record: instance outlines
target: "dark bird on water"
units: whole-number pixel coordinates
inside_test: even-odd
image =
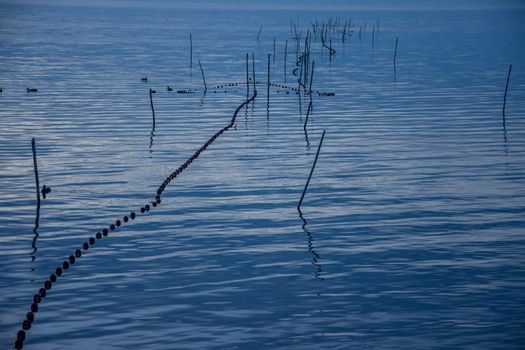
[[[41,192],[43,196],[44,199],[46,199],[46,194],[49,194],[51,192],[51,188],[46,186],[44,183],[42,190],[41,191]]]
[[[147,82],[148,78],[146,77],[140,79],[142,80],[140,81]]]
[[[167,91],[173,91],[173,88],[169,86],[167,86]]]
[[[28,93],[32,92],[36,92],[39,91],[35,88],[26,88],[26,92]]]

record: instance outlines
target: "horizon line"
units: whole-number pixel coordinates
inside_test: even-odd
[[[228,2],[207,2],[199,3],[187,1],[179,2],[147,1],[149,2],[127,1],[121,1],[93,0],[87,3],[68,0],[53,0],[45,2],[34,0],[3,0],[1,4],[53,6],[86,7],[125,8],[179,9],[228,10],[294,10],[298,10],[333,11],[387,11],[448,10],[502,10],[525,9],[525,4],[489,5],[467,5],[463,4],[455,6],[447,4],[445,5],[400,5],[396,6],[366,5],[342,5],[328,4],[324,5],[310,4],[292,5],[294,4],[256,3],[256,4]]]

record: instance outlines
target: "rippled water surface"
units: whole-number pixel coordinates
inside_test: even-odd
[[[11,348],[35,294],[58,265],[98,231],[135,210],[140,215],[95,244],[54,285],[42,302],[24,346],[31,349],[199,349],[203,348],[392,349],[507,349],[523,347],[525,322],[525,76],[524,15],[522,11],[295,12],[152,9],[124,9],[5,5],[0,5],[0,254],[0,348]],[[343,43],[338,35],[332,39],[336,54],[331,58],[318,39],[312,40],[312,58],[315,62],[313,89],[336,96],[313,96],[307,128],[303,128],[310,98],[272,85],[267,105],[267,54],[277,50],[270,62],[272,83],[295,85],[296,46],[290,21],[296,24],[303,39],[313,20],[352,19],[353,35]],[[250,106],[240,111],[235,127],[224,133],[164,191],[161,205],[143,216],[138,209],[154,198],[157,187],[216,131],[228,124],[236,108],[246,99],[245,52],[254,53],[258,95]],[[36,199],[31,142],[35,137],[40,182],[53,190],[42,202],[35,236]],[[317,165],[302,207],[302,218],[296,208],[324,129],[326,134]],[[503,124],[502,105],[509,63],[513,65]],[[153,128],[148,91],[155,88],[153,97],[156,119]],[[197,59],[202,63],[208,87],[205,95]],[[193,66],[190,71],[189,32],[193,40]],[[395,71],[392,63],[396,36],[399,40]],[[197,89],[195,94],[177,94],[180,89]],[[371,32],[380,17],[380,32]],[[26,93],[26,88],[38,88],[37,93]],[[285,76],[285,40],[288,44]]]

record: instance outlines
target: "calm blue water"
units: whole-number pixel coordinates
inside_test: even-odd
[[[269,107],[264,84],[253,104],[240,112],[235,128],[225,133],[165,190],[161,205],[99,241],[48,291],[25,342],[27,349],[200,349],[204,348],[389,349],[519,349],[525,344],[525,80],[524,11],[472,11],[280,12],[123,9],[4,5],[0,6],[0,243],[0,348],[11,348],[37,290],[60,263],[96,232],[153,199],[158,185],[220,128],[227,125],[236,107],[246,98],[245,85],[216,89],[217,85],[245,81],[245,52],[255,52],[257,80],[265,84],[267,59],[276,37],[276,58],[271,63],[271,81],[294,83],[296,44],[290,32],[290,20],[297,24],[303,38],[312,20],[352,19],[353,36],[344,43],[334,37],[335,56],[331,59],[318,40],[312,40],[312,57],[315,61],[314,90],[333,92],[336,96],[314,96],[306,134],[303,129],[309,99],[272,86]],[[53,190],[42,202],[36,240],[34,234],[36,199],[30,138],[36,138],[40,182]],[[296,209],[323,129],[327,135],[300,216]],[[507,100],[506,123],[502,122],[502,103],[509,63],[513,65]],[[153,130],[147,89],[154,88],[156,123]],[[202,62],[209,88],[205,96],[197,58]],[[392,61],[396,35],[400,37],[395,72]],[[189,32],[193,39],[193,67],[190,71]],[[287,77],[284,73],[284,44],[288,40]],[[381,25],[372,42],[372,26],[380,16]],[[196,94],[176,94],[177,89],[197,89]],[[38,93],[26,93],[25,88],[38,88]],[[368,24],[359,40],[358,30]]]

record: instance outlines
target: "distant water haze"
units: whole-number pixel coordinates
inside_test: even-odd
[[[446,9],[470,9],[509,8],[525,8],[525,2],[518,0],[424,0],[401,0],[397,1],[381,0],[329,0],[325,1],[309,0],[268,0],[260,2],[251,0],[237,0],[221,1],[199,0],[192,1],[184,0],[155,0],[151,1],[141,0],[92,0],[88,1],[80,0],[3,0],[2,3],[33,4],[43,4],[67,6],[110,7],[125,7],[129,8],[136,7],[163,8],[223,9],[259,9],[314,10],[371,10]]]

